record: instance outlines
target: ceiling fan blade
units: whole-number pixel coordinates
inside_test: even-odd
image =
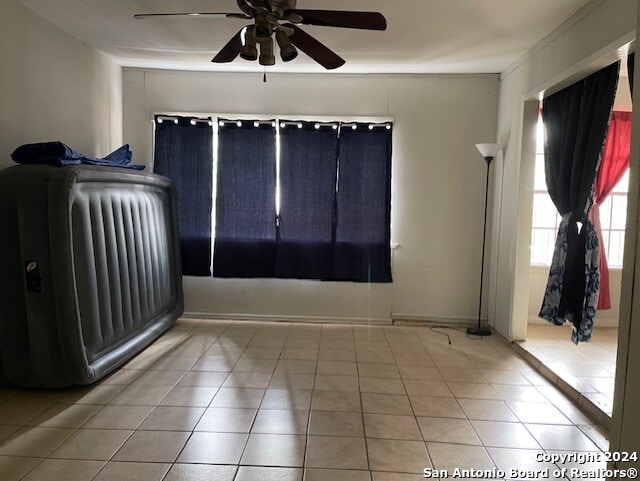
[[[212,62],[217,63],[227,63],[231,62],[237,58],[240,53],[242,46],[242,33],[245,27],[241,28],[237,34],[230,39],[228,43],[224,46],[212,60]]]
[[[299,23],[313,25],[373,30],[385,31],[387,27],[387,22],[385,18],[381,13],[373,12],[342,11],[324,10],[316,10],[292,9],[285,12],[287,16],[292,14],[298,16],[303,19]]]
[[[286,24],[283,26],[293,29],[294,33],[289,38],[292,44],[297,47],[314,60],[328,70],[332,70],[340,67],[345,64],[345,60],[343,59],[316,39],[305,32],[298,27],[292,24]]]
[[[135,19],[143,20],[148,19],[172,19],[176,18],[180,19],[185,18],[231,18],[248,19],[253,18],[247,15],[236,13],[199,12],[167,13],[143,14],[138,14],[134,15]]]

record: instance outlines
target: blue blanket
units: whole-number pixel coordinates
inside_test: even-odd
[[[57,166],[63,166],[84,164],[102,166],[127,168],[138,170],[144,170],[145,165],[131,164],[132,153],[127,143],[115,151],[103,158],[96,158],[88,157],[81,153],[76,151],[62,142],[47,142],[43,143],[26,144],[19,147],[10,155],[15,162],[22,164],[43,164]]]

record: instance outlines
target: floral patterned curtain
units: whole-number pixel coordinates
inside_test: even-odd
[[[561,325],[568,321],[573,323],[572,341],[576,343],[590,340],[597,307],[600,280],[598,267],[599,249],[598,237],[589,216],[593,202],[595,181],[617,87],[620,63],[617,62],[562,90],[544,99],[542,113],[545,130],[545,174],[548,191],[554,204],[562,216],[545,295],[539,316],[552,323]]]

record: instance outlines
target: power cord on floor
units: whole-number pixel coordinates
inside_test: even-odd
[[[445,332],[437,330],[435,329],[446,329],[449,327],[441,326],[433,326],[428,329],[432,332],[444,335],[447,337],[449,346],[450,345],[452,345],[452,343],[451,338],[449,334]]]
[[[449,346],[453,344],[452,343],[451,338],[449,334],[440,330],[435,329],[447,329],[460,331],[465,332],[468,339],[475,340],[480,340],[484,339],[484,336],[477,336],[471,335],[467,332],[466,328],[460,327],[455,327],[443,325],[438,325],[434,326],[430,326],[430,331],[440,334],[447,336]]]

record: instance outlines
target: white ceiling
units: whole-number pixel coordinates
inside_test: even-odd
[[[379,11],[388,19],[387,32],[378,32],[311,26],[302,26],[305,30],[343,57],[348,63],[337,72],[499,73],[591,0],[298,0],[298,8]],[[257,63],[238,59],[230,64],[217,65],[210,62],[211,58],[247,21],[223,18],[200,18],[153,20],[134,20],[135,13],[191,12],[239,12],[236,0],[21,0],[24,5],[76,37],[104,52],[122,66],[131,67],[231,71],[263,71]],[[269,71],[308,72],[323,70],[302,53],[295,61],[284,65],[277,56],[277,64]]]

